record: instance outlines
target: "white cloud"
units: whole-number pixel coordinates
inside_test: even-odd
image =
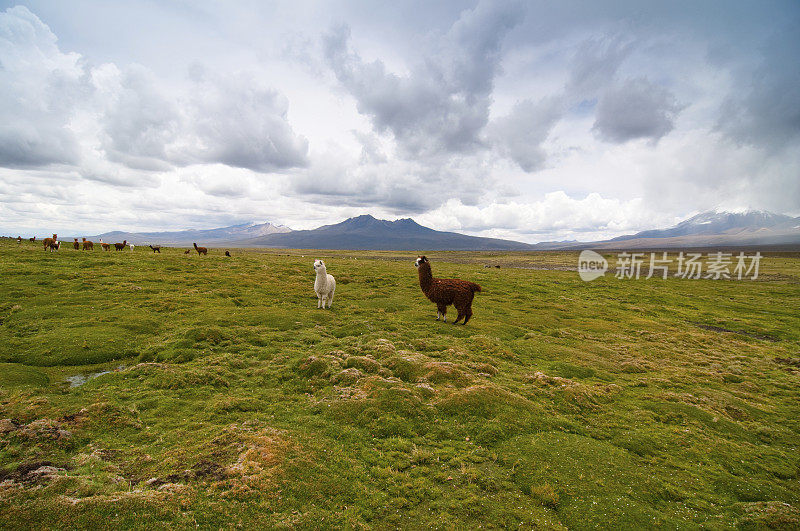
[[[647,208],[640,198],[626,201],[604,198],[599,194],[593,193],[581,199],[572,198],[562,191],[547,193],[542,199],[532,202],[495,202],[480,206],[463,205],[459,200],[450,200],[440,207],[419,217],[419,221],[451,230],[461,230],[472,234],[511,238],[532,243],[551,240],[571,240],[592,241],[616,236],[649,228],[666,226],[676,221],[675,217],[654,215],[651,209]]]
[[[509,114],[493,121],[489,128],[489,137],[499,153],[512,159],[526,172],[532,172],[542,168],[545,164],[547,156],[541,145],[547,138],[555,124],[563,115],[563,105],[560,98],[554,97],[535,102],[528,100],[520,101],[516,103]]]
[[[62,53],[51,30],[26,8],[17,7],[0,14],[0,49],[3,67],[0,71],[0,114],[3,118],[0,128],[0,164],[7,167],[39,167],[54,164],[72,165],[87,178],[121,184],[151,181],[150,177],[127,179],[125,168],[153,172],[198,162],[217,163],[264,172],[278,171],[306,165],[307,141],[294,133],[287,121],[288,101],[283,95],[246,75],[208,75],[199,77],[194,84],[178,92],[165,90],[163,81],[142,65],[132,64],[121,68],[112,63],[91,67],[76,53]]]
[[[24,6],[16,6],[0,14],[0,165],[7,167],[34,167],[52,164],[75,164],[79,158],[78,141],[70,126],[74,100],[83,90],[83,68],[78,54],[64,54],[58,50],[56,35]]]

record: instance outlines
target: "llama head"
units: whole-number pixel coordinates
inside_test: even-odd
[[[315,260],[314,265],[314,267],[313,265],[315,271],[325,270],[326,265],[325,267],[324,261],[320,260]]]
[[[421,263],[428,263],[429,261],[426,256],[423,255],[418,257],[415,262],[415,267],[419,267]]]

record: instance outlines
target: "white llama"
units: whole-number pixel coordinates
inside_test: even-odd
[[[327,300],[329,309],[332,305],[336,282],[333,276],[327,273],[325,263],[321,260],[315,260],[314,264],[314,268],[316,272],[316,277],[314,285],[314,289],[318,298],[318,308],[325,308],[325,301]]]

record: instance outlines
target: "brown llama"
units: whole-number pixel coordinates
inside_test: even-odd
[[[125,240],[121,243],[116,243],[114,244],[115,248],[115,251],[119,251],[124,250],[127,245],[127,240]]]
[[[35,236],[30,238],[29,239],[30,242],[34,242],[36,241],[36,237]]]
[[[80,250],[80,245],[77,238],[74,238],[73,247],[76,250]]]
[[[227,257],[231,257],[231,255],[229,251],[227,249],[225,252],[225,256]]]
[[[17,240],[18,244],[21,244],[22,239],[21,236],[18,235]]]
[[[43,249],[46,250],[53,250],[56,242],[57,240],[57,234],[53,234],[51,238],[44,238],[43,243]]]
[[[454,325],[462,318],[465,326],[473,314],[471,307],[475,292],[481,292],[480,286],[472,282],[456,279],[439,279],[433,277],[429,260],[424,256],[419,256],[415,262],[418,272],[420,286],[426,297],[437,305],[437,321],[442,317],[446,323],[446,313],[448,305],[453,304],[458,312],[458,317],[453,321]]]
[[[88,240],[84,237],[82,238],[83,246],[83,250],[93,250],[93,242]]]
[[[183,253],[186,255],[190,254],[190,251],[192,250],[188,249]]]
[[[160,254],[160,252],[161,246],[157,246],[149,245],[150,249],[153,250],[154,254],[156,253],[156,252]]]
[[[198,252],[198,256],[202,254],[203,255],[207,255],[208,249],[205,247],[198,247],[195,241],[193,244],[194,245],[194,249]]]

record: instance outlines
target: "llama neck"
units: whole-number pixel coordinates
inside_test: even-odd
[[[429,264],[425,262],[418,265],[418,273],[420,286],[423,291],[428,291],[433,284],[433,280],[431,268]]]
[[[323,267],[316,270],[315,289],[320,290],[318,289],[324,288],[327,284],[327,275],[326,268]]]

